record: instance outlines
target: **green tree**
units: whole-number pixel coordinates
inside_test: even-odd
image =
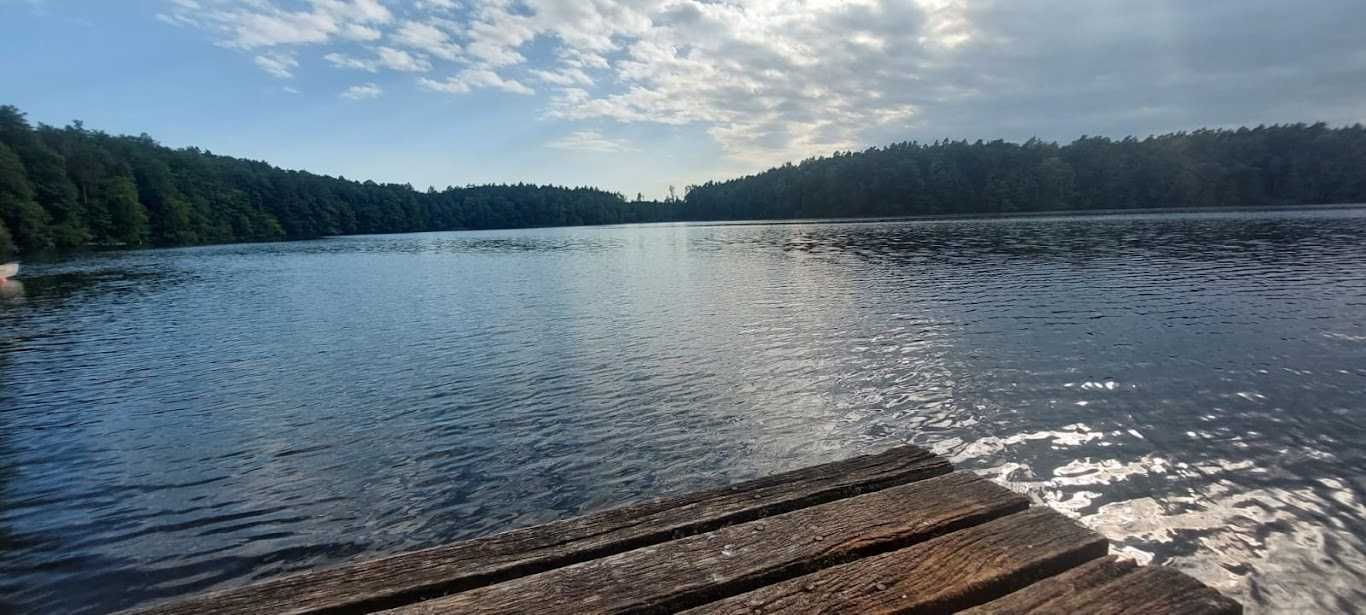
[[[24,167],[15,152],[4,143],[0,143],[0,219],[8,228],[14,244],[25,251],[45,250],[53,245],[47,213],[34,201],[34,191],[25,173]]]
[[[13,242],[13,238],[4,222],[0,219],[0,258],[6,258],[15,252],[16,248]]]
[[[149,235],[148,214],[146,209],[138,199],[137,188],[132,178],[125,176],[116,176],[105,179],[101,188],[102,203],[109,216],[109,239],[127,245],[138,246],[147,242]]]

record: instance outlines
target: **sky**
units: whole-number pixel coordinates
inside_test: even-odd
[[[63,126],[75,118],[107,132],[151,135],[171,147],[189,146],[347,178],[411,183],[420,189],[500,181],[593,186],[659,198],[667,188],[748,174],[782,162],[895,142],[946,138],[1069,141],[1086,134],[1119,137],[1212,127],[1322,121],[1335,125],[1366,122],[1366,3],[1361,0],[980,0],[0,0],[0,104],[15,104],[34,121]]]

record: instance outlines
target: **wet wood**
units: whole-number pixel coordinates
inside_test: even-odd
[[[1097,615],[1236,615],[1242,613],[1241,605],[1179,571],[1165,567],[1141,567],[1112,560],[1073,570],[972,610],[973,615],[1000,614],[1064,615],[1074,613],[1085,613]]]
[[[1105,554],[1109,546],[1103,537],[1048,509],[1034,509],[970,527],[915,546],[820,571],[697,608],[690,615],[723,615],[761,613],[948,613],[981,604]]]
[[[168,615],[199,613],[351,613],[368,612],[489,585],[741,523],[947,474],[952,469],[946,461],[916,447],[901,447],[881,453],[780,474],[719,489],[651,501],[556,522],[515,530],[488,537],[310,573],[293,575],[234,590],[213,593],[140,611]],[[912,510],[930,502],[904,502]]]
[[[969,528],[1027,508],[1028,500],[970,473],[960,472],[730,527],[409,606],[395,611],[395,615],[423,615],[439,613],[660,613],[673,612],[776,583],[780,593],[801,592],[800,586],[781,582],[817,570],[934,539],[951,540],[960,535],[978,536]],[[1103,554],[1104,542],[1095,535],[1064,521],[1057,527],[1034,524],[1037,529],[1050,529],[1052,538],[1030,541],[997,539],[1002,550],[1027,545],[1040,548],[1040,558],[1067,558],[1075,551],[1101,549],[1091,557]],[[950,557],[955,547],[949,546],[931,553]],[[978,541],[987,541],[1000,533],[994,531]],[[953,570],[971,567],[966,561]]]

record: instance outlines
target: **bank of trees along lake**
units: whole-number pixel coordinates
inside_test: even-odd
[[[172,245],[313,238],[327,235],[691,220],[725,220],[1027,212],[1031,211],[1317,204],[1366,202],[1366,128],[1302,124],[1170,134],[1142,139],[1085,137],[1066,145],[1033,140],[1023,143],[968,141],[909,142],[806,160],[741,178],[689,187],[684,198],[665,202],[627,201],[622,195],[598,189],[517,184],[457,187],[419,192],[407,184],[379,184],[280,169],[266,163],[217,155],[197,148],[171,149],[146,136],[117,136],[87,129],[78,122],[63,128],[30,124],[18,108],[0,106],[0,254],[92,245]]]

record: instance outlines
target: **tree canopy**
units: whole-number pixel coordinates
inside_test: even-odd
[[[1179,207],[1232,207],[1366,202],[1366,129],[1361,124],[1335,129],[1320,123],[1174,133],[1146,138],[1083,137],[1065,146],[1033,139],[1024,143],[968,141],[905,142],[858,152],[844,152],[774,168],[755,175],[690,187],[680,214],[687,219],[764,219],[962,214]]]
[[[171,149],[146,136],[116,136],[86,129],[79,121],[63,128],[31,124],[14,106],[0,106],[0,253],[93,245],[158,246],[313,238],[330,235],[621,223],[655,220],[659,215],[648,202],[628,204],[622,195],[598,189],[520,184],[455,187],[422,192],[406,184],[382,184],[280,169],[266,163],[218,155],[196,148]]]
[[[0,105],[0,254],[92,245],[117,246],[170,245],[315,238],[330,235],[605,224],[677,220],[730,220],[1025,212],[1061,210],[1325,204],[1366,201],[1366,128],[1300,124],[1174,133],[1145,139],[1084,137],[1066,145],[1033,140],[1023,143],[968,141],[907,142],[791,163],[754,175],[690,187],[662,202],[627,200],[620,194],[599,189],[520,184],[471,186],[419,191],[406,184],[376,183],[277,168],[263,162],[218,155],[198,148],[172,149],[146,136],[117,136],[87,129],[79,121],[62,128],[30,124],[17,107]]]

